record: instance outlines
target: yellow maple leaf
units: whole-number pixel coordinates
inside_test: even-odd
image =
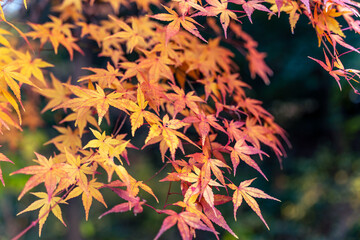
[[[64,200],[59,197],[54,197],[49,198],[48,194],[43,192],[37,192],[32,194],[41,199],[34,202],[25,209],[16,215],[19,215],[29,211],[33,211],[40,208],[38,217],[39,225],[39,238],[41,235],[42,228],[50,212],[50,211],[66,226],[65,222],[63,220],[61,210],[59,205],[60,203],[64,204],[68,204]]]
[[[125,106],[128,110],[133,112],[130,116],[131,123],[132,129],[132,135],[134,136],[135,132],[139,127],[143,125],[144,121],[144,118],[147,122],[152,123],[159,122],[160,120],[155,114],[145,110],[146,107],[148,103],[145,99],[144,95],[140,87],[141,86],[138,86],[137,93],[137,103],[130,101],[129,100],[129,105]]]
[[[15,62],[17,64],[20,66],[20,74],[21,74],[27,78],[30,79],[31,76],[33,76],[44,84],[46,84],[41,68],[51,67],[55,66],[42,60],[38,58],[33,59],[28,51],[25,54],[19,51],[14,50],[14,51],[18,58]]]
[[[88,182],[88,194],[84,192],[82,188],[78,187],[74,188],[68,195],[65,200],[66,201],[67,201],[72,198],[76,197],[82,194],[82,200],[86,216],[86,220],[88,220],[89,211],[92,204],[92,199],[94,198],[98,201],[102,203],[106,208],[107,206],[102,195],[98,189],[104,185],[103,183],[98,182],[97,183],[95,178]]]

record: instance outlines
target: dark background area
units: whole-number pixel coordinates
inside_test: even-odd
[[[266,14],[254,13],[252,25],[244,19],[243,27],[259,44],[259,50],[267,53],[266,61],[274,72],[270,85],[266,86],[260,79],[251,80],[244,57],[237,56],[244,80],[254,88],[248,92],[249,96],[263,101],[264,107],[274,115],[276,122],[288,132],[292,148],[287,150],[288,157],[283,160],[283,170],[274,155],[260,164],[269,181],[259,177],[253,185],[282,201],[278,202],[258,199],[263,216],[272,230],[268,231],[256,214],[245,203],[238,209],[238,222],[233,221],[233,208],[231,203],[220,207],[229,225],[240,239],[317,239],[360,239],[360,97],[354,94],[346,82],[342,82],[342,92],[334,81],[318,64],[306,56],[323,59],[322,48],[318,48],[316,34],[302,15],[293,35],[291,33],[287,15],[282,14],[280,19],[274,17],[268,22]],[[98,221],[98,217],[106,210],[100,203],[94,201],[90,211],[89,221],[85,221],[83,207],[78,198],[70,201],[69,206],[63,207],[63,217],[68,226],[66,229],[51,213],[43,228],[42,239],[152,239],[160,228],[163,217],[146,208],[142,214],[135,216],[131,212],[119,214],[111,214]],[[28,195],[18,202],[17,197],[28,177],[21,175],[9,177],[9,173],[28,165],[33,157],[33,151],[51,154],[51,148],[41,145],[57,132],[51,128],[59,118],[51,112],[46,112],[43,116],[45,122],[43,128],[36,131],[25,129],[18,150],[13,151],[7,146],[3,146],[0,150],[8,149],[7,154],[17,165],[2,165],[6,188],[0,187],[0,240],[9,239],[26,227],[37,218],[37,212],[27,213],[17,216],[15,215],[28,206],[36,197]],[[135,163],[129,172],[146,180],[159,168],[160,155],[155,152],[156,147],[149,147],[142,152],[129,150],[129,157]],[[59,67],[57,76],[65,81],[69,72],[75,78],[87,72],[78,69],[94,64],[88,58],[76,54],[71,69],[65,69],[69,67],[68,56],[60,51],[59,55],[54,58],[51,52],[43,58]],[[148,184],[158,193],[160,204],[165,200],[168,184],[155,182],[166,175],[163,173]],[[344,64],[352,68],[360,68],[360,56],[352,52],[342,58]],[[103,190],[104,198],[110,208],[119,202],[109,190]],[[162,239],[180,239],[177,228],[172,228],[163,235]],[[38,225],[25,235],[24,239],[38,239]],[[248,172],[240,166],[239,173],[243,180],[254,177],[254,172]],[[360,48],[360,39],[348,33],[347,41]],[[213,235],[197,231],[198,239],[215,239]],[[234,239],[231,235],[217,228],[221,235],[221,239]],[[46,103],[40,103],[41,108]]]

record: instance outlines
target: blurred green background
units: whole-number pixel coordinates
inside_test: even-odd
[[[273,17],[270,22],[265,15],[254,13],[252,25],[244,19],[243,28],[259,42],[259,50],[267,53],[266,61],[275,73],[268,87],[259,79],[251,80],[245,60],[239,57],[239,63],[243,79],[254,87],[248,94],[252,97],[263,101],[265,107],[274,115],[277,122],[288,132],[292,148],[287,150],[288,156],[283,161],[283,170],[274,155],[259,164],[270,181],[258,178],[253,185],[282,201],[258,200],[263,216],[272,230],[268,231],[256,214],[244,203],[238,210],[238,222],[234,221],[232,215],[233,208],[231,203],[220,207],[229,225],[241,239],[315,239],[360,239],[360,97],[354,94],[347,83],[343,82],[341,92],[334,80],[316,63],[306,56],[323,59],[322,49],[318,47],[315,33],[304,17],[301,17],[294,34],[291,34],[287,16],[283,14],[280,19]],[[164,217],[145,207],[143,214],[135,216],[130,212],[119,214],[110,214],[98,221],[98,216],[106,210],[102,205],[94,201],[90,211],[89,221],[85,221],[82,204],[78,199],[70,200],[69,206],[62,207],[67,229],[51,214],[44,226],[41,239],[153,239],[160,227]],[[33,151],[49,155],[55,150],[42,144],[57,133],[52,128],[63,116],[59,113],[46,112],[43,116],[42,128],[34,131],[27,127],[24,129],[23,136],[17,139],[18,150],[12,150],[9,145],[4,145],[1,149],[16,165],[2,163],[3,173],[7,188],[0,187],[0,240],[9,239],[28,226],[37,216],[37,212],[27,213],[19,216],[15,215],[28,206],[36,198],[28,194],[18,203],[17,198],[28,177],[21,175],[9,177],[9,173],[28,165],[34,157]],[[147,180],[160,166],[160,157],[155,148],[150,147],[141,152],[129,150],[129,157],[134,163],[129,173]],[[89,58],[76,55],[70,70],[66,52],[62,51],[55,57],[51,52],[43,53],[43,57],[58,67],[54,70],[57,77],[65,81],[70,74],[75,79],[86,72],[77,70],[100,60],[89,62]],[[164,203],[169,184],[155,182],[165,176],[163,173],[148,184],[160,193],[160,204]],[[343,62],[352,68],[360,69],[360,57],[356,54],[349,54],[343,57]],[[116,205],[119,199],[108,190],[103,190],[104,197],[109,207]],[[177,228],[172,228],[163,235],[162,239],[180,239]],[[248,167],[239,171],[240,181],[254,177],[254,172],[247,173]],[[38,226],[35,226],[22,239],[38,239]],[[360,39],[349,33],[347,40],[356,47],[360,47]],[[197,239],[214,239],[213,235],[197,231]],[[234,239],[231,235],[217,228],[221,235],[221,239]],[[42,108],[44,104],[40,98],[38,106]],[[106,61],[102,59],[98,65],[105,65]],[[134,145],[140,146],[141,140]]]

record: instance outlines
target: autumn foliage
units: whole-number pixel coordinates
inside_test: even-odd
[[[349,0],[247,0],[175,0],[171,1],[149,0],[66,0],[49,2],[52,13],[45,22],[27,22],[28,28],[22,31],[7,19],[4,13],[6,6],[0,7],[0,127],[5,144],[12,145],[8,132],[22,132],[22,126],[37,127],[35,122],[24,117],[29,108],[23,103],[22,90],[43,96],[47,102],[42,111],[62,111],[66,116],[54,127],[59,134],[46,143],[55,145],[57,151],[51,157],[36,153],[33,164],[11,173],[31,175],[18,197],[19,201],[29,193],[39,198],[18,214],[33,211],[38,211],[39,236],[50,211],[66,226],[61,210],[73,198],[81,198],[87,220],[94,199],[105,206],[101,219],[109,214],[131,211],[136,215],[146,211],[155,211],[164,216],[155,240],[171,227],[177,227],[182,239],[193,239],[196,230],[210,231],[219,239],[217,228],[223,228],[237,238],[236,233],[229,227],[218,206],[224,204],[232,206],[235,221],[239,206],[247,204],[269,229],[257,202],[259,198],[279,200],[251,186],[256,177],[267,178],[258,163],[270,156],[277,156],[280,163],[285,155],[284,145],[289,145],[285,131],[274,120],[273,116],[262,107],[262,102],[246,96],[250,87],[240,75],[235,56],[240,55],[247,60],[251,78],[260,77],[267,85],[273,73],[264,60],[267,54],[257,51],[257,42],[241,28],[241,24],[246,21],[255,22],[253,12],[258,11],[271,17],[289,17],[289,31],[296,33],[296,25],[300,17],[308,19],[317,36],[319,46],[324,49],[324,59],[310,58],[318,63],[341,85],[344,80],[358,93],[355,86],[360,76],[360,70],[346,68],[341,61],[342,55],[359,50],[345,42],[345,33],[350,30],[360,35],[359,3]],[[86,45],[90,42],[97,47],[98,58],[107,63],[105,68],[86,67],[87,74],[77,79],[58,79],[51,71],[57,67],[49,58],[41,58],[44,48],[51,48],[55,55],[63,48],[68,52],[68,58],[73,61],[75,53],[87,54]],[[153,144],[160,151],[162,167],[159,171],[165,171],[169,174],[161,180],[156,173],[150,182],[128,173],[132,161],[130,153],[141,150]],[[165,202],[158,202],[157,193],[150,187],[158,182],[179,182],[179,189],[170,189],[181,196],[182,201],[174,201],[168,196]],[[102,195],[103,189],[109,189],[119,197],[119,204],[109,207]],[[254,175],[254,179],[246,179],[236,172],[240,165]],[[141,135],[139,128],[147,133],[141,146],[133,146],[134,139]],[[2,168],[12,161],[0,152]],[[159,204],[149,205],[146,198],[154,198]],[[131,130],[124,129],[124,122],[130,122]],[[24,1],[25,7],[36,7],[29,1]],[[83,138],[86,134],[92,138],[88,141]],[[5,185],[0,168],[0,180]],[[111,133],[103,129],[113,129]],[[8,4],[12,1],[0,1]],[[26,231],[16,237],[21,237]]]

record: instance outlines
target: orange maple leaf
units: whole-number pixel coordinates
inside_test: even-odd
[[[106,95],[104,91],[99,85],[96,85],[96,90],[82,88],[78,86],[68,85],[70,84],[65,84],[78,98],[71,99],[65,102],[53,109],[54,110],[61,108],[70,108],[79,109],[85,107],[95,107],[97,111],[98,115],[98,125],[100,125],[104,116],[108,111],[110,105],[124,111],[126,111],[124,106],[130,101],[128,100],[120,98],[125,94],[115,91],[114,91]]]
[[[216,122],[217,118],[213,115],[206,115],[202,110],[200,113],[195,116],[189,116],[184,119],[183,122],[188,123],[197,123],[198,125],[198,130],[201,137],[202,146],[203,144],[204,146],[206,137],[208,136],[211,129],[210,126],[214,128],[227,134],[223,127]]]
[[[169,14],[166,14],[162,13],[151,16],[149,17],[162,21],[172,22],[167,25],[166,30],[166,43],[174,36],[179,32],[181,26],[186,30],[195,36],[199,38],[205,42],[207,42],[200,34],[195,24],[199,25],[193,18],[186,16],[180,16],[173,10],[163,5],[163,6]]]
[[[104,216],[110,213],[114,213],[125,212],[129,211],[133,209],[134,214],[137,215],[137,214],[142,212],[144,210],[143,209],[142,205],[146,202],[145,200],[141,201],[140,197],[135,197],[130,194],[126,191],[121,189],[110,187],[110,189],[114,192],[120,197],[127,201],[127,202],[119,204],[118,204],[111,209],[100,215],[99,218],[100,219]]]
[[[259,154],[259,155],[263,154],[267,156],[269,156],[267,154],[260,150],[254,147],[247,145],[244,139],[239,139],[236,143],[234,147],[231,152],[231,160],[233,165],[234,171],[234,175],[235,177],[237,167],[240,163],[240,159],[242,160],[248,165],[252,167],[260,173],[267,180],[268,180],[265,175],[257,164],[250,156],[250,155]]]
[[[89,80],[93,82],[98,82],[99,86],[103,88],[107,87],[111,87],[114,82],[118,82],[119,81],[118,77],[120,77],[124,75],[118,71],[120,70],[115,68],[108,62],[107,65],[107,69],[97,68],[83,68],[83,69],[89,70],[95,73],[95,74],[85,76],[81,77],[78,81],[82,81]]]
[[[82,147],[81,138],[80,140],[79,133],[79,129],[77,128],[73,131],[70,126],[64,127],[60,127],[54,126],[55,129],[61,134],[50,140],[45,143],[45,145],[52,143],[53,144],[59,146],[61,145],[63,149],[65,147],[74,150]]]
[[[174,2],[178,2],[179,4],[179,8],[182,16],[184,16],[189,13],[191,7],[192,8],[193,8],[200,11],[205,11],[205,9],[196,2],[202,2],[198,0],[173,0]]]
[[[44,108],[41,112],[42,113],[46,112],[46,111],[56,107],[62,103],[67,101],[71,98],[69,98],[71,91],[63,85],[61,81],[58,79],[51,73],[50,75],[52,82],[52,87],[39,89],[37,92],[49,99],[50,99],[46,106]],[[70,82],[70,78],[67,83],[69,84]]]
[[[128,53],[131,53],[135,47],[139,45],[141,47],[146,46],[146,43],[143,36],[142,36],[138,26],[134,20],[132,20],[132,24],[131,27],[124,22],[112,16],[109,16],[109,18],[116,22],[119,26],[120,28],[124,30],[125,31],[120,31],[106,38],[106,39],[113,38],[119,38],[123,41],[126,42],[127,50]]]
[[[206,2],[211,6],[205,7],[205,12],[201,12],[193,15],[194,16],[204,15],[209,16],[216,16],[220,14],[220,22],[223,28],[224,32],[225,38],[227,38],[227,29],[230,23],[230,19],[238,20],[236,14],[232,11],[228,9],[228,1],[226,0],[206,0]]]
[[[260,0],[251,0],[247,1],[243,0],[230,0],[227,2],[231,2],[237,4],[242,5],[243,8],[251,23],[252,23],[251,15],[252,15],[255,9],[266,12],[267,12],[271,14],[273,13],[266,7],[263,5],[259,3],[262,3],[266,1]]]
[[[148,103],[145,99],[144,95],[140,87],[141,86],[138,86],[137,93],[137,103],[133,102],[134,101],[129,101],[127,105],[125,106],[128,110],[133,112],[130,116],[131,123],[132,129],[131,128],[133,137],[135,133],[135,132],[139,127],[143,125],[145,119],[148,123],[152,124],[156,123],[160,121],[159,117],[153,113],[145,110],[146,107]]]
[[[63,168],[67,173],[69,175],[65,178],[62,178],[58,188],[61,190],[66,188],[72,184],[76,184],[87,194],[89,194],[89,185],[87,175],[90,175],[94,174],[95,170],[90,165],[91,162],[88,160],[90,159],[82,158],[78,155],[71,154],[65,147],[65,151],[66,163]]]
[[[94,198],[98,201],[102,203],[106,208],[107,206],[102,195],[98,189],[104,185],[103,183],[97,182],[96,183],[96,179],[92,179],[88,184],[88,193],[85,192],[82,188],[78,187],[74,188],[68,195],[65,200],[66,201],[67,201],[72,198],[76,197],[82,194],[82,200],[85,211],[86,216],[86,220],[88,220],[89,211],[92,204],[92,199]]]
[[[254,198],[259,198],[270,199],[278,201],[281,201],[277,199],[268,195],[261,190],[249,186],[256,178],[253,179],[244,181],[240,183],[239,187],[238,187],[233,184],[228,184],[228,187],[234,190],[235,190],[233,194],[234,214],[234,218],[236,221],[236,214],[238,207],[242,204],[242,200],[243,198],[246,202],[251,208],[259,217],[263,222],[268,229],[270,230],[268,226],[261,213],[261,211],[258,204]]]
[[[185,94],[184,90],[175,85],[171,85],[173,90],[176,92],[174,93],[168,93],[167,96],[174,104],[174,118],[176,117],[177,113],[178,113],[185,109],[186,106],[190,108],[194,113],[199,114],[199,108],[197,104],[197,102],[201,103],[205,102],[204,100],[197,96],[196,96],[194,92],[189,92]]]
[[[173,160],[175,159],[175,154],[177,147],[183,150],[182,143],[179,139],[179,137],[199,148],[199,147],[184,134],[177,131],[176,130],[188,125],[189,124],[177,119],[172,119],[170,120],[168,115],[163,116],[163,123],[162,125],[158,123],[157,124],[153,124],[150,128],[149,134],[145,140],[145,146],[159,142],[160,142],[160,151],[162,156],[162,160],[164,161],[164,157],[167,150],[169,149]]]
[[[188,240],[192,239],[192,234],[191,236],[190,228],[196,229],[213,232],[213,230],[206,226],[201,220],[199,216],[194,213],[185,211],[180,213],[179,214],[172,210],[158,210],[159,213],[164,213],[170,215],[164,219],[163,223],[158,233],[155,238],[155,240],[159,239],[159,238],[163,233],[176,224],[177,224],[178,228],[178,229],[183,240]]]
[[[33,188],[39,184],[44,182],[47,192],[49,199],[52,198],[52,195],[60,179],[67,176],[67,174],[64,168],[65,164],[61,163],[54,162],[54,159],[51,157],[48,159],[42,155],[35,153],[38,159],[33,161],[39,164],[39,165],[25,167],[10,174],[10,175],[19,174],[23,174],[34,175],[29,178],[18,198],[20,200],[24,195],[26,193]]]

